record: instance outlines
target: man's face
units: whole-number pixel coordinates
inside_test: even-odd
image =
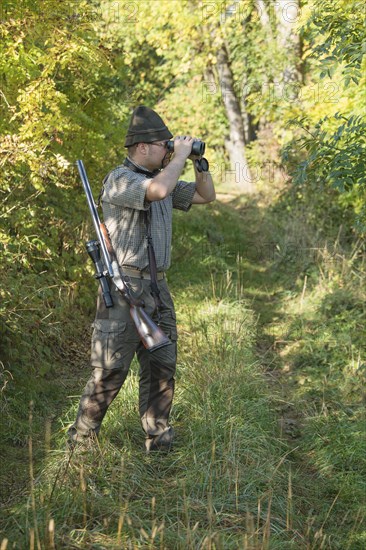
[[[160,169],[165,167],[168,163],[170,159],[170,154],[167,150],[167,141],[155,141],[157,142],[152,142],[148,144],[149,150],[149,161],[151,165],[156,169]]]

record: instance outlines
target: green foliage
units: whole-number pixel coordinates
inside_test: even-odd
[[[220,93],[216,86],[212,89],[205,73],[207,62],[213,58],[212,47],[209,35],[205,27],[201,3],[189,1],[156,2],[152,0],[136,4],[131,20],[125,26],[120,24],[127,15],[125,2],[112,2],[117,12],[109,9],[110,2],[103,3],[107,25],[102,34],[103,39],[115,52],[122,47],[129,85],[123,102],[131,107],[141,103],[152,107],[156,106],[174,134],[189,133],[202,139],[206,139],[209,145],[207,152],[208,160],[213,163],[217,160],[217,151],[222,157],[223,135],[227,123],[220,100]],[[215,118],[209,115],[215,111]]]
[[[361,14],[365,11],[363,1],[355,0],[339,0],[335,2],[328,0],[319,0],[315,5],[307,24],[311,37],[320,39],[313,51],[320,61],[321,69],[320,78],[327,76],[331,78],[339,64],[343,65],[344,87],[348,86],[351,80],[358,84],[362,76],[362,68],[364,57],[366,53],[366,35],[364,21]]]
[[[307,118],[290,120],[289,125],[300,127],[309,136],[299,138],[285,148],[283,154],[284,161],[288,160],[290,151],[295,148],[306,150],[307,156],[294,170],[294,183],[301,184],[321,181],[335,189],[340,193],[348,193],[349,202],[353,201],[356,211],[359,210],[364,199],[365,187],[366,182],[364,169],[366,158],[366,141],[365,137],[366,121],[360,116],[355,115],[347,117],[337,112],[333,117],[326,116],[316,123],[313,129],[309,129],[310,125]]]
[[[224,18],[223,32],[230,54],[230,62],[235,82],[235,90],[241,105],[245,104],[246,111],[254,117],[254,121],[258,122],[264,118],[267,122],[279,120],[283,115],[283,110],[289,108],[285,97],[286,91],[283,86],[282,79],[282,71],[291,54],[287,51],[287,57],[284,57],[282,49],[278,46],[274,5],[268,4],[264,6],[268,13],[268,27],[264,27],[260,19],[259,10],[255,3],[239,2],[233,16]]]
[[[32,2],[7,2],[3,7],[3,18],[1,22],[0,70],[3,76],[1,81],[0,124],[1,176],[0,182],[1,204],[1,293],[0,318],[3,332],[16,339],[16,334],[32,333],[36,313],[39,321],[57,313],[60,296],[90,295],[90,290],[83,290],[86,257],[83,251],[83,241],[86,236],[85,218],[87,208],[73,165],[77,158],[84,158],[92,181],[106,171],[113,153],[112,147],[117,141],[119,120],[114,113],[113,106],[119,97],[119,89],[123,79],[123,71],[114,67],[112,53],[100,47],[93,6],[86,2],[56,2],[49,0],[40,5]],[[30,359],[26,350],[16,357],[4,350],[4,360],[27,365]],[[43,299],[44,291],[53,296],[50,300]],[[47,326],[43,342],[47,350]],[[32,307],[23,307],[30,302]]]
[[[356,0],[349,2],[340,1],[335,3],[325,0],[320,2],[312,12],[303,30],[309,41],[313,41],[313,45],[308,47],[311,54],[320,64],[320,76],[334,91],[327,104],[320,104],[313,109],[308,97],[304,101],[303,110],[296,110],[296,118],[289,116],[288,127],[301,128],[302,132],[285,146],[283,152],[283,160],[290,167],[291,158],[299,158],[298,150],[304,152],[301,162],[291,168],[295,184],[303,184],[312,192],[327,193],[326,186],[337,190],[337,196],[332,198],[345,210],[352,208],[354,212],[353,224],[359,234],[365,233],[365,181],[364,168],[366,157],[365,132],[366,124],[363,106],[365,99],[365,79],[364,75],[366,34],[363,22],[359,15],[361,3]]]

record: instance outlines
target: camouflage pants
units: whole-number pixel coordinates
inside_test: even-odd
[[[171,338],[171,344],[151,352],[146,350],[140,340],[130,315],[129,307],[123,298],[115,289],[111,290],[114,305],[111,309],[106,307],[99,291],[96,317],[94,322],[91,346],[91,356],[92,374],[84,389],[80,402],[76,420],[69,430],[69,437],[75,441],[98,433],[103,419],[109,406],[117,395],[127,376],[132,359],[136,353],[140,365],[139,378],[139,411],[142,425],[147,437],[146,447],[149,448],[149,440],[161,438],[168,440],[174,435],[168,423],[174,392],[174,377],[176,368],[177,340],[176,319],[173,302],[165,279],[159,281],[160,295],[164,306],[161,312],[160,327]],[[150,281],[146,279],[131,278],[131,287],[135,296],[144,300],[146,312],[151,316],[154,311],[154,303],[150,293]]]

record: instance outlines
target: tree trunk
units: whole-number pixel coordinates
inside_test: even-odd
[[[299,66],[300,62],[301,48],[299,35],[295,28],[299,15],[299,0],[276,0],[275,5],[277,24],[277,42],[280,49],[285,55],[286,61],[282,70],[282,94],[289,100],[293,100],[297,98],[302,80],[301,70]]]
[[[257,134],[259,126],[259,122],[254,122],[254,117],[247,110],[246,98],[248,94],[248,87],[246,75],[243,75],[243,83],[240,96],[240,107],[242,115],[242,121],[244,133],[244,139],[246,145],[257,139]]]
[[[272,28],[271,29],[270,18],[264,0],[255,0],[255,3],[256,7],[262,26],[266,31],[267,41],[267,43],[272,41],[273,39]]]
[[[225,107],[230,129],[229,135],[225,140],[225,146],[229,155],[230,161],[230,170],[225,172],[225,178],[227,177],[231,183],[236,183],[243,193],[253,193],[255,190],[249,168],[245,153],[245,139],[242,115],[240,107],[240,103],[234,92],[233,76],[229,62],[227,50],[224,43],[218,53],[218,59],[217,66],[222,96]]]
[[[245,143],[248,144],[257,139],[257,134],[259,127],[259,122],[254,122],[254,118],[252,114],[248,112],[246,99],[251,90],[250,89],[250,81],[251,71],[250,66],[247,62],[246,56],[245,58],[245,69],[243,73],[242,80],[242,87],[240,91],[240,96],[241,100],[240,105],[242,115],[243,125],[244,131]],[[250,10],[245,18],[243,19],[242,24],[243,33],[245,34],[246,30],[245,26],[250,23],[252,16],[252,11]]]

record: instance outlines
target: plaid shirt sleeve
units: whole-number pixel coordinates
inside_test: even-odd
[[[136,173],[122,166],[123,167],[118,167],[108,175],[104,183],[104,191],[102,197],[102,202],[110,203],[115,205],[138,210],[149,210],[150,204],[146,199],[146,192],[151,180],[142,174]]]
[[[187,182],[179,180],[177,184],[172,193],[173,207],[174,208],[188,212],[187,211],[191,208],[192,204],[193,197],[196,190],[196,184],[192,182]]]

